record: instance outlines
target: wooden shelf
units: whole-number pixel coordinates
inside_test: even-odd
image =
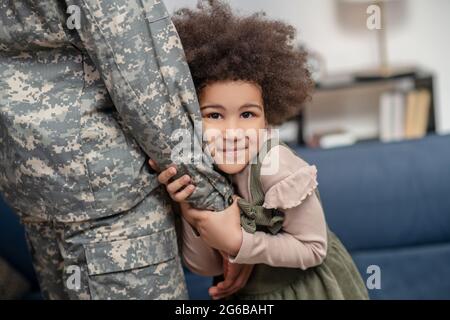
[[[410,69],[410,71],[392,75],[388,77],[377,77],[362,79],[351,73],[344,73],[331,75],[322,81],[316,83],[315,88],[316,92],[328,92],[359,88],[366,88],[372,86],[378,86],[383,84],[396,83],[402,80],[408,79],[412,80],[415,89],[427,89],[431,94],[430,111],[429,120],[427,128],[427,133],[436,133],[435,112],[433,74],[417,68],[415,69]],[[296,117],[299,127],[297,140],[299,145],[305,145],[305,141],[303,135],[304,117],[302,112]]]

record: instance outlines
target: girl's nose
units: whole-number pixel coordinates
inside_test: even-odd
[[[235,127],[230,126],[225,129],[224,136],[223,136],[226,141],[235,142],[241,140],[245,137],[245,131],[243,128]]]

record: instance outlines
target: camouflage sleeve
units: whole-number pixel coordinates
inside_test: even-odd
[[[189,197],[190,203],[197,208],[221,211],[231,203],[232,188],[226,178],[214,170],[210,156],[202,153],[201,119],[197,97],[179,37],[164,5],[160,0],[120,0],[116,1],[98,0],[66,0],[67,6],[76,5],[81,12],[80,27],[76,29],[83,48],[94,62],[125,125],[149,157],[157,162],[161,168],[165,168],[176,161],[178,170],[178,176],[188,173],[192,178],[197,190]]]

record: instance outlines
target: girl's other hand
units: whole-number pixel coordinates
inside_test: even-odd
[[[228,256],[225,252],[221,251],[223,259],[224,281],[218,283],[217,285],[210,287],[208,291],[211,297],[215,300],[224,298],[233,294],[237,292],[245,286],[252,272],[254,265],[248,264],[238,264],[229,262]]]
[[[154,161],[150,159],[149,164],[154,171],[160,172],[158,176],[158,181],[166,186],[166,189],[170,196],[173,201],[181,203],[181,202],[185,202],[188,197],[194,192],[195,186],[191,183],[191,179],[187,174],[173,181],[169,180],[177,174],[176,167],[172,166],[161,172],[160,168],[157,165]]]

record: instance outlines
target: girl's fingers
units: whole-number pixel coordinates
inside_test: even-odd
[[[212,287],[208,290],[208,293],[211,297],[214,301],[215,300],[220,299],[219,290],[218,291],[217,287]]]
[[[210,150],[210,152],[212,157],[215,157],[216,153],[216,148],[215,147],[211,147]]]
[[[194,192],[195,188],[195,186],[193,185],[188,185],[188,186],[179,192],[173,195],[172,199],[177,202],[181,202],[185,200]]]
[[[161,171],[159,167],[156,163],[156,162],[151,159],[150,158],[148,162],[150,166],[154,171],[159,173]]]
[[[233,289],[237,282],[239,278],[239,274],[237,274],[233,272],[227,274],[227,276],[224,281],[221,282],[216,285],[210,292],[211,295],[213,299],[220,299],[229,295],[233,293],[232,289]]]
[[[227,279],[219,283],[218,283],[216,287],[211,288],[210,294],[214,300],[221,299],[233,294],[238,291],[244,287],[253,269],[252,267],[248,266],[244,266],[242,271],[231,281],[227,281]]]
[[[217,287],[217,291],[213,292],[212,298],[215,300],[224,298],[233,294],[240,290],[243,286],[243,280],[239,278],[235,280],[235,282],[232,286],[225,289],[218,285]]]
[[[183,187],[187,185],[190,181],[191,180],[189,176],[187,175],[185,175],[180,178],[168,184],[167,185],[167,192],[168,190],[169,194],[173,194],[173,195]]]
[[[223,281],[217,284],[217,288],[221,291],[222,291],[221,293],[225,294],[229,291],[230,291],[233,286],[235,286],[235,285],[239,278],[239,275],[235,277],[237,278],[230,279],[230,277],[229,277]]]
[[[176,175],[177,172],[175,167],[170,167],[163,171],[158,175],[158,181],[162,184],[167,185],[169,181],[172,177]]]

